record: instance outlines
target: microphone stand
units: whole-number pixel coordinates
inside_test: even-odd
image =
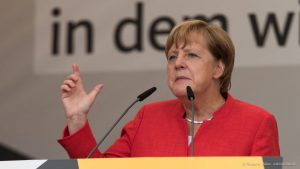
[[[115,127],[123,117],[128,111],[131,107],[139,101],[138,97],[122,114],[118,119],[108,131],[100,141],[92,150],[88,155],[87,158],[90,158],[92,155],[102,143],[110,133]]]
[[[138,96],[137,97],[135,101],[126,109],[118,119],[108,131],[105,135],[90,152],[86,158],[90,158],[97,149],[102,143],[105,139],[115,127],[123,117],[129,110],[132,106],[136,104],[137,102],[142,101],[146,98],[150,96],[152,93],[156,91],[156,87],[153,87],[149,89],[144,92]]]
[[[191,156],[194,156],[194,125],[195,127],[194,122],[194,117],[195,113],[194,106],[194,98],[191,98],[192,108],[192,120],[191,118],[192,122],[192,126],[191,130],[192,134],[191,149]]]
[[[186,87],[187,95],[188,99],[191,101],[192,105],[192,115],[191,122],[192,120],[191,125],[192,123],[191,130],[191,135],[192,133],[191,138],[192,136],[191,145],[191,151],[190,156],[194,156],[194,117],[195,113],[194,106],[194,100],[195,98],[192,88],[189,86]]]

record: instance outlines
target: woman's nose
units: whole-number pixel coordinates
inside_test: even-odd
[[[178,55],[178,56],[175,63],[175,68],[177,69],[181,69],[186,68],[186,61],[184,55],[180,54],[182,55]]]

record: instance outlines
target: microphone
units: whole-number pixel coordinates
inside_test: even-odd
[[[148,97],[154,92],[156,91],[156,87],[152,87],[141,94],[137,96],[136,100],[126,109],[118,119],[108,131],[104,136],[91,151],[86,158],[90,158],[97,149],[102,143],[105,139],[111,132],[114,128],[119,122],[123,117],[129,110],[133,105],[140,101],[142,101]]]
[[[142,101],[152,94],[152,93],[156,91],[156,87],[153,87],[147,90],[141,94],[137,96],[138,101]]]
[[[190,101],[193,99],[194,100],[195,99],[194,94],[190,86],[187,86],[186,88],[187,92],[187,96]]]
[[[195,113],[194,106],[194,101],[195,97],[191,87],[189,86],[186,87],[187,95],[188,99],[191,101],[192,105],[192,119],[191,117],[192,124],[191,131],[192,135],[191,148],[191,154],[189,155],[194,156],[194,117]]]

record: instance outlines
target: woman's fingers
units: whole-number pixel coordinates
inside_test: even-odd
[[[91,90],[89,94],[92,99],[94,100],[98,94],[99,94],[103,87],[103,84],[99,84],[95,86],[93,90]]]
[[[64,80],[63,85],[67,85],[71,88],[72,88],[76,87],[76,83],[77,83],[79,79],[78,75],[74,74],[70,74],[72,75],[69,75],[65,81]]]
[[[67,85],[71,88],[77,87],[76,86],[76,85],[74,81],[68,79],[64,81],[63,84],[66,85]]]
[[[76,64],[74,64],[72,65],[73,73],[66,78],[63,82],[63,83],[60,88],[63,95],[64,94],[72,92],[72,90],[76,91],[80,91],[84,90],[80,79],[80,73],[79,66]],[[75,89],[77,90],[74,90]]]
[[[71,89],[68,85],[62,84],[64,85],[60,85],[62,86],[60,87],[62,92],[70,92],[71,90]]]
[[[80,78],[80,70],[78,65],[76,64],[72,64],[73,73],[79,76]]]
[[[73,73],[74,74],[69,75],[67,79],[71,80],[75,82],[77,82],[79,79],[78,75],[77,75]]]

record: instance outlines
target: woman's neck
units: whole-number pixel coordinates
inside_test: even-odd
[[[225,102],[225,100],[223,96],[219,93],[217,93],[213,95],[208,96],[210,97],[197,95],[196,94],[194,103],[195,105],[195,115],[194,119],[197,121],[200,121],[210,119],[213,115],[213,113],[217,111],[220,107],[222,107]],[[187,98],[183,100],[183,105],[186,112],[186,116],[190,119],[192,118],[192,103]]]

